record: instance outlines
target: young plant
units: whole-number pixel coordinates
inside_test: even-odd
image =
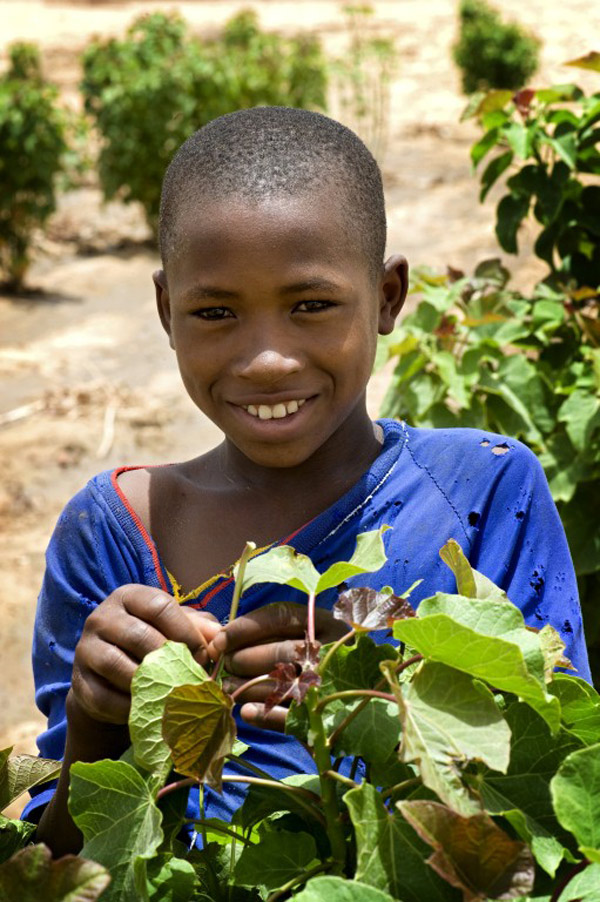
[[[0,79],[0,145],[2,149],[2,159],[0,165],[0,273],[11,290],[20,291],[30,262],[30,250],[35,230],[43,225],[55,208],[56,198],[56,179],[64,167],[67,119],[57,102],[58,90],[43,79],[38,51],[34,44],[16,43],[9,48],[10,67]]]
[[[539,40],[515,23],[504,23],[496,10],[483,0],[461,0],[459,11],[459,37],[453,48],[454,60],[461,71],[463,91],[468,94],[484,89],[496,88],[515,89],[521,88],[535,72],[538,67]]]
[[[600,334],[597,305],[578,302],[574,297],[540,283],[529,298],[507,288],[509,274],[496,259],[479,264],[472,278],[455,271],[445,276],[417,272],[412,289],[421,293],[420,303],[380,345],[379,364],[394,358],[397,363],[383,404],[382,415],[400,417],[417,426],[436,427],[460,426],[478,428],[516,437],[531,447],[542,463],[565,529],[579,580],[593,671],[600,677],[600,623],[597,600],[600,589],[600,530],[595,503],[600,487]]]
[[[318,649],[310,622],[319,592],[359,573],[380,568],[384,558],[381,531],[360,536],[354,557],[319,574],[307,557],[280,547],[250,559],[249,547],[237,570],[238,597],[246,587],[269,580],[301,589],[307,596],[307,639],[300,645],[294,674],[282,664],[270,675],[275,684],[273,703],[294,696],[286,727],[311,749],[317,772],[277,781],[260,772],[235,745],[231,698],[193,660],[186,647],[172,642],[145,658],[135,675],[130,723],[133,746],[120,760],[72,765],[70,810],[86,840],[81,855],[100,863],[88,889],[49,893],[36,864],[46,854],[41,846],[30,846],[0,865],[0,900],[8,899],[19,878],[19,898],[62,900],[166,900],[216,902],[296,899],[300,902],[437,902],[503,900],[566,902],[575,898],[594,898],[600,888],[600,696],[578,677],[554,673],[555,667],[568,667],[558,635],[547,625],[540,633],[525,627],[521,613],[488,578],[472,570],[456,542],[450,541],[440,553],[457,580],[457,595],[439,593],[421,602],[418,613],[390,591],[352,588],[341,594],[333,613],[349,625],[345,637]],[[204,846],[189,852],[176,838],[183,823],[187,788],[194,782],[218,787],[234,780],[250,785],[245,800],[230,822],[202,817],[196,824]],[[388,628],[400,644],[375,644],[368,632]],[[249,775],[223,773],[222,760],[234,759]],[[107,889],[91,883],[107,876],[112,877]]]
[[[576,301],[585,302],[595,295],[600,287],[600,226],[597,219],[600,206],[600,91],[588,96],[576,85],[570,84],[536,90],[526,89],[513,95],[512,91],[497,91],[474,97],[462,118],[477,117],[484,133],[471,149],[472,162],[476,168],[490,153],[494,154],[480,175],[481,187],[480,200],[484,200],[490,189],[505,172],[511,173],[506,182],[507,191],[497,205],[496,233],[501,247],[510,254],[518,251],[518,231],[523,221],[532,214],[542,227],[534,246],[535,254],[549,266],[549,282],[555,286],[582,290]],[[591,54],[570,64],[600,71],[600,54]]]
[[[162,176],[175,151],[192,133],[213,118],[238,109],[261,105],[286,105],[300,107],[325,107],[325,66],[318,41],[309,35],[289,39],[261,31],[253,13],[242,12],[227,23],[221,39],[203,41],[189,35],[185,21],[176,15],[157,13],[136,19],[124,38],[94,41],[84,50],[82,89],[86,109],[100,134],[99,175],[105,197],[141,203],[153,233],[157,231]]]

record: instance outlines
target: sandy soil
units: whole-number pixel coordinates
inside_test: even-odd
[[[34,705],[29,658],[35,600],[42,577],[44,550],[61,507],[95,472],[121,464],[181,459],[198,453],[216,443],[220,433],[196,411],[182,391],[175,364],[155,315],[150,276],[158,261],[139,210],[117,204],[102,205],[99,190],[92,184],[63,197],[45,235],[38,238],[29,295],[16,299],[0,294],[0,535],[0,658],[4,675],[0,712],[0,748],[14,743],[19,750],[35,751],[34,739],[43,722]],[[404,252],[411,263],[471,270],[479,259],[498,255],[493,233],[493,200],[481,208],[477,200],[477,184],[470,172],[468,149],[477,132],[472,124],[457,123],[464,103],[449,52],[455,33],[455,4],[449,0],[384,0],[375,4],[377,26],[394,36],[398,50],[398,73],[392,87],[388,148],[383,162],[389,218],[389,250]],[[92,34],[120,34],[137,14],[150,8],[178,8],[198,32],[211,32],[239,8],[256,7],[264,26],[289,31],[307,27],[319,32],[328,48],[339,51],[345,39],[340,6],[327,0],[284,0],[240,3],[229,0],[170,3],[70,3],[33,0],[0,0],[0,68],[11,39],[31,39],[42,44],[47,74],[60,84],[69,103],[75,102],[79,51]],[[534,29],[544,42],[539,85],[573,80],[575,73],[560,63],[593,49],[587,36],[600,33],[600,8],[594,1],[503,0],[502,9]],[[521,257],[510,262],[517,286],[530,287],[541,272],[527,251],[532,236],[525,234]],[[385,374],[371,383],[370,408],[375,415],[385,384]],[[597,76],[577,73],[578,81],[596,89]]]

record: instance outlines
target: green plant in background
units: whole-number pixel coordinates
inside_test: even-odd
[[[534,252],[549,266],[551,282],[556,285],[597,289],[600,285],[600,91],[587,97],[577,85],[568,84],[539,90],[524,90],[517,93],[496,91],[474,99],[465,115],[478,117],[484,133],[471,150],[472,163],[477,167],[493,150],[494,154],[481,174],[481,201],[503,173],[513,170],[506,182],[507,192],[497,205],[496,235],[502,248],[511,254],[518,251],[517,234],[522,221],[532,214],[542,227],[534,246]],[[587,58],[587,68],[600,69],[600,54],[595,54],[595,61]]]
[[[418,273],[412,289],[423,293],[419,304],[381,344],[379,362],[392,358],[398,361],[383,404],[382,415],[401,417],[415,425],[430,427],[466,426],[484,429],[517,437],[531,447],[542,463],[564,525],[580,583],[588,641],[597,679],[600,675],[600,521],[597,514],[600,491],[600,331],[595,316],[573,305],[572,297],[541,283],[529,298],[507,288],[508,272],[496,259],[480,265],[471,279],[458,272],[446,277]]]
[[[336,643],[320,647],[314,636],[314,611],[318,593],[357,573],[380,569],[385,559],[382,534],[385,529],[358,536],[355,555],[320,574],[307,557],[284,545],[249,560],[244,554],[236,570],[236,598],[247,587],[269,581],[292,586],[308,595],[307,638],[298,645],[296,662],[279,663],[269,677],[274,688],[268,705],[292,699],[286,727],[311,751],[316,771],[277,781],[244,759],[247,748],[237,741],[232,711],[241,688],[230,695],[194,661],[187,647],[171,641],[146,657],[134,675],[129,725],[133,746],[117,761],[72,764],[69,809],[85,838],[82,853],[52,862],[44,845],[28,845],[34,825],[0,819],[0,901],[129,902],[133,899],[178,902],[276,902],[292,897],[302,902],[481,902],[488,900],[556,902],[599,898],[600,874],[600,697],[589,684],[554,669],[568,666],[558,634],[549,626],[538,632],[526,629],[521,613],[491,581],[470,567],[457,542],[449,541],[439,553],[455,575],[458,594],[439,593],[421,602],[416,615],[406,597],[357,587],[341,592],[333,612],[349,629]],[[202,816],[194,825],[203,838],[203,848],[189,851],[177,837],[184,822],[188,787],[198,783],[219,789],[227,782],[248,784],[247,797],[230,822]],[[0,809],[19,791],[56,775],[56,762],[10,756],[8,749],[0,753]],[[389,628],[400,645],[376,645],[368,632]],[[235,773],[223,773],[225,761],[236,762]]]
[[[56,178],[65,168],[67,117],[57,104],[58,92],[54,86],[46,82],[42,75],[38,50],[34,44],[16,43],[9,48],[10,67],[0,79],[0,237],[0,270],[10,288],[17,290],[21,288],[30,260],[30,249],[35,229],[41,227],[56,207]]]
[[[538,68],[539,41],[516,23],[504,23],[497,11],[483,0],[461,0],[459,11],[459,37],[453,48],[454,60],[461,71],[463,92],[470,94],[481,89],[496,88],[518,89],[525,85]]]
[[[396,52],[393,38],[383,36],[374,29],[373,17],[374,11],[372,5],[347,5],[342,7],[347,33],[347,45],[342,55],[331,62],[332,84],[332,93],[335,104],[339,109],[339,117],[360,136],[380,163],[384,157],[388,139],[389,116],[391,85],[396,69]]]
[[[106,198],[118,197],[125,202],[140,201],[154,234],[157,228],[162,175],[176,149],[197,129],[215,117],[238,109],[261,105],[288,105],[300,107],[325,107],[326,70],[318,41],[311,37],[286,38],[261,31],[253,13],[244,12],[231,19],[219,40],[202,41],[189,35],[184,20],[177,16],[158,13],[135,20],[123,40],[93,41],[84,52],[81,88],[86,108],[100,134],[101,146],[98,163],[101,184]]]

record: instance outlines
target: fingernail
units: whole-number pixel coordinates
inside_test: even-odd
[[[227,643],[226,635],[223,630],[220,630],[211,640],[213,646],[219,653],[225,650]]]
[[[253,721],[257,719],[259,715],[259,708],[254,704],[250,703],[246,703],[243,707],[242,716],[245,721]]]

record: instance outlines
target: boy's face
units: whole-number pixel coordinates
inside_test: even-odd
[[[348,226],[333,190],[296,197],[277,196],[255,204],[233,198],[215,201],[198,216],[182,216],[178,226],[181,250],[175,252],[165,272],[155,274],[159,313],[176,354],[184,384],[193,401],[246,457],[258,465],[271,468],[299,466],[330,441],[340,441],[340,431],[366,428],[365,390],[372,368],[378,332],[390,332],[406,293],[406,263],[402,257],[391,258],[376,282],[357,239],[347,237]]]

